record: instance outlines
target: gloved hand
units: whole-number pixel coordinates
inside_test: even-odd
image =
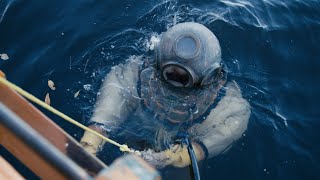
[[[154,151],[149,149],[149,150],[141,152],[141,154],[142,158],[152,165],[158,168],[162,168],[168,165],[172,165],[176,167],[184,167],[190,165],[191,163],[190,157],[186,145],[180,145],[176,144],[178,145],[172,145],[170,149],[160,152],[154,152]],[[196,143],[192,143],[198,162],[199,161],[205,158],[205,154],[201,147],[201,146]]]
[[[86,130],[83,136],[80,141],[81,144],[85,150],[91,154],[96,155],[97,152],[100,146],[101,148],[105,142],[104,140],[103,140],[99,137],[92,133]],[[100,133],[102,133],[102,130],[99,128],[95,126],[90,126],[88,127]]]

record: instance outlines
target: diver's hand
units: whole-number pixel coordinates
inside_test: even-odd
[[[85,150],[91,154],[96,155],[97,152],[100,147],[105,143],[101,138],[94,134],[86,130],[83,136],[80,141],[81,144]],[[89,128],[90,128],[101,133],[101,130],[94,126],[89,126]]]
[[[166,166],[171,164],[172,163],[169,157],[163,152],[156,152],[150,149],[141,152],[141,157],[151,165],[157,168],[164,168]]]
[[[154,151],[149,149],[149,150],[141,152],[141,154],[142,158],[152,165],[158,168],[162,168],[166,166],[171,165],[177,167],[184,167],[190,165],[191,163],[190,157],[186,146],[184,145],[180,145],[176,144],[178,145],[172,145],[170,149],[160,152],[154,152]],[[196,143],[193,143],[193,148],[195,152],[198,161],[204,159],[205,155],[204,151],[202,150],[201,146]]]

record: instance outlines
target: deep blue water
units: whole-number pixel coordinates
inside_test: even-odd
[[[223,60],[230,70],[229,79],[235,79],[240,85],[244,96],[252,105],[252,113],[246,134],[226,153],[200,163],[202,179],[320,179],[320,125],[319,118],[320,84],[319,80],[320,72],[320,0],[215,0],[172,1],[150,0],[95,1],[91,0],[46,1],[38,0],[0,0],[0,53],[7,53],[10,59],[6,61],[0,59],[0,69],[6,73],[8,79],[41,99],[50,91],[51,105],[83,123],[87,122],[91,115],[97,93],[102,79],[110,70],[112,66],[123,62],[132,55],[148,54],[147,45],[151,37],[160,34],[176,23],[190,21],[202,23],[215,33],[221,44]],[[84,132],[45,111],[44,111],[49,116],[58,124],[78,140]],[[178,177],[181,179],[190,178],[185,169],[168,169],[162,171],[164,178]],[[57,90],[53,92],[47,86],[48,78],[55,82]],[[35,178],[23,168],[19,168],[21,172],[30,179]],[[100,153],[99,158],[108,163],[113,160]],[[87,91],[82,87],[86,84],[92,85],[92,89]],[[81,89],[79,97],[75,99],[74,94]],[[116,148],[110,147],[112,152],[119,153]],[[9,156],[2,150],[0,154]]]

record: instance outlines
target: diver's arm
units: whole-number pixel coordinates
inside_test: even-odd
[[[104,80],[104,82],[100,90],[100,96],[98,98],[91,121],[93,125],[89,126],[90,128],[95,130],[101,133],[108,133],[117,129],[127,118],[130,113],[137,107],[140,100],[137,91],[138,74],[141,64],[141,57],[137,57],[130,60],[125,64],[121,64],[113,67]],[[86,131],[83,136],[80,142],[88,152],[95,154],[99,146],[103,144],[103,140],[91,133]],[[101,124],[105,126],[98,126],[94,124]]]
[[[233,142],[239,139],[247,128],[247,126],[251,111],[250,108],[250,104],[244,99],[242,97],[240,89],[235,82],[231,82],[227,84],[226,90],[226,94],[221,100],[215,108],[210,112],[205,121],[191,128],[191,133],[197,138],[195,138],[198,142],[202,142],[204,151],[206,151],[209,157],[215,156],[227,149]]]

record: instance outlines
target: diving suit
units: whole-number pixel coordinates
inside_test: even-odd
[[[141,156],[150,163],[160,168],[169,165],[184,167],[191,163],[186,146],[178,140],[180,135],[187,135],[192,144],[198,161],[215,156],[224,151],[235,141],[239,139],[247,128],[248,121],[250,116],[250,105],[242,96],[239,86],[233,81],[227,81],[226,72],[221,62],[221,50],[219,42],[215,35],[206,27],[198,23],[188,22],[175,25],[162,35],[160,41],[156,42],[154,50],[155,57],[135,56],[130,58],[124,63],[113,67],[106,77],[100,90],[101,94],[98,98],[91,121],[93,123],[89,127],[108,136],[115,132],[120,135],[127,133],[136,134],[144,130],[151,132],[138,137],[142,139],[149,139],[149,144],[153,144],[149,148],[141,150]],[[93,154],[97,153],[98,149],[104,144],[103,140],[89,132],[85,132],[80,142],[86,150]]]

